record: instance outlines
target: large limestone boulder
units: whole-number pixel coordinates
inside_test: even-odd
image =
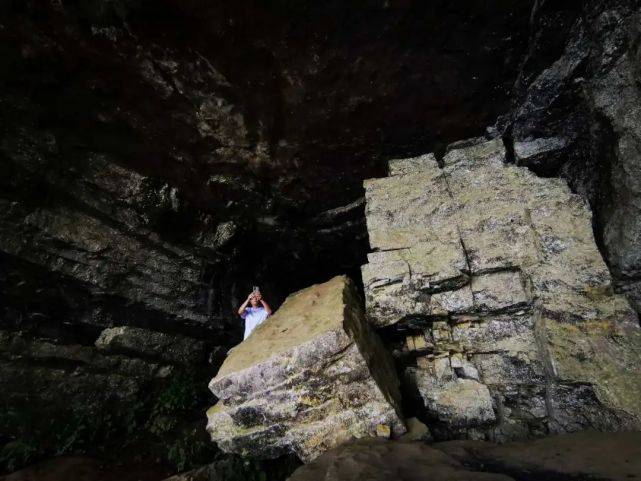
[[[389,178],[366,180],[366,216],[372,253],[368,257],[369,263],[362,268],[368,321],[373,325],[403,332],[408,336],[403,352],[410,360],[404,376],[424,408],[424,415],[435,423],[429,427],[439,437],[465,437],[503,440],[590,428],[616,429],[641,427],[641,366],[641,331],[635,314],[623,296],[613,293],[610,274],[593,238],[591,213],[585,201],[572,193],[562,179],[539,178],[527,169],[506,163],[506,153],[501,140],[475,139],[452,146],[439,165],[433,156],[391,161]]]
[[[398,382],[391,358],[376,335],[365,322],[353,283],[344,276],[338,276],[323,284],[315,285],[289,296],[281,308],[232,351],[209,386],[220,401],[208,411],[207,431],[222,450],[254,457],[271,458],[291,451],[307,462],[325,451],[350,439],[388,433],[393,436],[402,434],[405,428],[399,416],[399,393]]]

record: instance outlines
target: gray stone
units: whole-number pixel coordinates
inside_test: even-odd
[[[438,165],[435,157],[432,153],[413,158],[401,159],[395,159],[388,162],[389,175],[391,176],[408,174],[420,171],[424,169],[431,169]]]
[[[480,311],[497,311],[510,308],[514,309],[520,307],[527,305],[530,301],[529,297],[524,288],[524,283],[520,272],[508,271],[503,271],[476,276],[472,277],[471,286],[475,308]]]
[[[276,457],[288,452],[295,453],[304,461],[309,461],[325,451],[354,437],[375,436],[384,430],[394,436],[402,434],[405,428],[399,414],[399,386],[391,358],[364,319],[353,284],[343,275],[322,284],[315,285],[289,296],[278,312],[258,327],[251,336],[232,351],[210,384],[210,388],[220,401],[208,411],[207,431],[222,450],[262,458]]]
[[[424,370],[414,370],[418,391],[425,404],[426,411],[429,416],[447,424],[452,429],[481,427],[496,420],[489,389],[486,385],[472,379],[458,378],[453,376],[450,380],[443,380],[443,376],[433,375]],[[448,363],[450,359],[444,358]]]
[[[538,158],[548,156],[564,149],[567,145],[567,140],[563,138],[553,137],[549,138],[540,138],[514,142],[514,151],[516,159],[520,164],[529,164],[537,161]]]
[[[595,231],[604,248],[605,257],[616,281],[635,306],[637,313],[641,311],[635,300],[639,298],[638,278],[641,271],[641,183],[640,179],[641,159],[641,97],[638,86],[641,77],[639,49],[641,9],[637,2],[614,0],[598,2],[584,2],[567,17],[560,7],[539,3],[533,7],[529,53],[513,93],[515,107],[502,121],[502,130],[514,139],[514,152],[517,161],[544,175],[560,175],[568,180],[573,190],[588,200],[595,210]]]
[[[195,288],[198,280],[200,265],[193,253],[151,240],[142,240],[141,236],[122,228],[117,228],[81,211],[62,206],[43,207],[35,210],[24,204],[15,202],[9,210],[0,202],[0,249],[7,253],[71,278],[89,288],[97,296],[107,291],[133,302],[192,321],[204,321],[205,317],[197,312],[193,301]]]
[[[396,330],[419,325],[411,320],[421,319],[426,346],[409,352],[418,357],[416,366],[405,373],[424,405],[425,415],[438,421],[439,436],[464,436],[503,441],[516,438],[588,428],[627,429],[641,427],[641,408],[633,401],[641,391],[641,371],[634,359],[641,354],[641,335],[636,316],[623,296],[613,293],[611,275],[597,248],[592,232],[591,213],[583,199],[571,193],[564,181],[537,177],[527,169],[505,163],[506,155],[501,139],[486,141],[476,139],[449,147],[441,168],[436,164],[394,161],[402,169],[392,177],[365,181],[367,223],[373,252],[368,255],[368,264],[362,267],[368,322]],[[548,141],[520,147],[519,156],[558,147],[560,142]],[[408,338],[420,338],[417,326]],[[563,406],[563,395],[574,401]]]
[[[410,441],[431,441],[432,439],[431,434],[428,427],[418,419],[413,417],[406,420],[407,432],[401,436],[400,440],[405,442]]]
[[[501,163],[505,162],[505,152],[502,140],[498,138],[488,141],[482,138],[477,138],[452,144],[448,147],[448,151],[443,160],[444,166],[451,166],[458,163],[460,168],[470,163],[482,162]]]

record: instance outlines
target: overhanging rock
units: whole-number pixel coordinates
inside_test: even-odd
[[[373,325],[407,333],[406,356],[413,359],[406,371],[406,378],[424,404],[425,416],[433,420],[432,431],[443,437],[466,437],[502,440],[589,428],[609,429],[641,428],[641,371],[638,360],[641,355],[641,333],[636,316],[623,296],[613,294],[610,275],[593,238],[590,209],[580,197],[571,193],[564,180],[538,177],[525,168],[508,165],[502,140],[476,140],[455,145],[444,157],[441,168],[433,156],[391,161],[389,178],[366,180],[366,217],[372,251],[362,269],[368,319]]]
[[[388,430],[394,435],[401,435],[406,429],[399,415],[399,386],[391,358],[376,335],[366,323],[352,282],[346,276],[338,276],[325,283],[312,286],[289,296],[281,308],[232,351],[209,386],[220,401],[208,411],[207,431],[223,451],[270,459],[291,451],[306,462],[349,439],[371,436]]]

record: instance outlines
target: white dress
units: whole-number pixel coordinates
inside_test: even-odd
[[[245,320],[245,324],[244,339],[246,339],[256,327],[262,323],[269,315],[264,307],[247,307],[244,312],[241,316]]]

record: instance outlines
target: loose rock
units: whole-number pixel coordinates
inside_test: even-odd
[[[365,322],[354,286],[348,278],[339,276],[323,284],[315,285],[289,296],[278,312],[253,331],[249,338],[234,349],[210,384],[210,389],[221,400],[208,411],[207,431],[222,450],[254,457],[273,458],[292,451],[307,463],[323,452],[352,438],[369,437],[380,435],[397,436],[406,431],[399,414],[399,398],[398,383],[391,359],[378,338]]]

